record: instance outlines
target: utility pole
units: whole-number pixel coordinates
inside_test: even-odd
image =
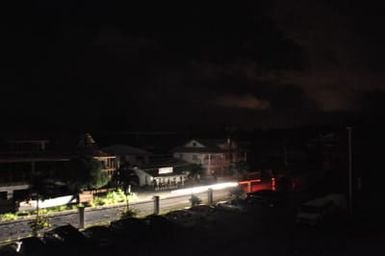
[[[349,189],[348,187],[349,192],[347,193],[349,193],[348,198],[349,196],[349,213],[352,214],[353,212],[353,199],[352,180],[352,127],[347,127],[348,135],[348,179],[349,185],[348,183]]]
[[[283,156],[284,166],[286,169],[288,165],[287,152],[287,148],[285,144],[283,144]]]

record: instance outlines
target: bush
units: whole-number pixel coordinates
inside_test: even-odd
[[[118,191],[114,191],[107,193],[107,195],[103,197],[94,197],[93,201],[89,205],[93,207],[96,206],[111,205],[126,202],[126,196],[122,190],[120,189],[116,190]],[[137,196],[133,193],[132,192],[129,196],[128,194],[128,200],[135,199],[136,197]]]
[[[138,213],[136,209],[128,209],[123,211],[122,210],[121,217],[119,218],[123,219],[135,217],[139,214]]]
[[[47,227],[50,227],[49,220],[47,217],[39,215],[38,217],[37,215],[35,219],[28,222],[28,224],[30,227],[34,235],[37,236],[39,230],[43,229]]]
[[[102,206],[106,204],[105,200],[103,198],[99,197],[94,197],[94,198],[91,203],[92,205],[97,206]]]
[[[6,214],[1,214],[0,217],[0,221],[7,221],[16,220],[18,217],[18,215],[13,213],[4,213]]]
[[[195,195],[194,196],[193,194],[189,200],[191,203],[193,207],[200,204],[202,201],[200,198]]]
[[[233,188],[230,191],[230,196],[236,198],[234,199],[239,199],[243,197],[245,194],[245,193],[242,188],[243,187],[238,186]]]

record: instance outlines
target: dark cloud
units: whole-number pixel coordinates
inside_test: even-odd
[[[296,2],[276,0],[272,2],[260,1],[248,1],[217,4],[205,1],[190,1],[170,4],[162,2],[156,3],[149,8],[148,3],[135,2],[123,7],[112,3],[42,2],[24,9],[15,5],[4,14],[3,35],[1,66],[1,93],[9,97],[0,103],[1,110],[8,112],[9,120],[39,117],[41,121],[48,120],[56,125],[118,127],[178,125],[196,123],[203,124],[229,122],[258,126],[262,123],[276,126],[312,122],[316,120],[332,120],[341,113],[368,110],[365,96],[376,90],[383,91],[384,79],[381,73],[383,58],[374,58],[375,54],[385,55],[380,43],[382,39],[377,32],[383,19],[380,15],[372,15],[373,9],[365,5],[363,13],[352,4],[317,1],[302,1]]]
[[[355,5],[347,1],[338,3],[321,1],[299,1],[295,5],[288,1],[276,0],[275,5],[275,19],[288,36],[303,47],[306,57],[303,72],[286,72],[281,79],[281,83],[289,83],[297,85],[304,90],[308,98],[316,104],[321,111],[331,112],[336,111],[359,111],[361,107],[360,101],[367,92],[385,89],[385,77],[377,71],[383,69],[380,56],[383,51],[383,47],[378,47],[376,40],[372,41],[368,38],[381,38],[378,32],[384,20],[377,15],[372,15],[376,8],[372,5]]]

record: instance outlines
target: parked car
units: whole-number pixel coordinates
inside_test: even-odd
[[[172,235],[172,233],[176,230],[177,226],[177,225],[168,218],[166,216],[156,215],[153,214],[146,217],[144,220],[148,226],[151,235],[155,234],[161,234],[167,236]],[[164,232],[166,229],[168,232],[166,235]]]
[[[216,205],[217,209],[229,211],[244,212],[246,212],[244,201],[235,199],[227,201],[218,201]]]
[[[275,191],[271,190],[261,190],[252,193],[248,193],[245,200],[246,204],[251,205],[255,204],[262,205],[270,207],[274,207],[276,206],[283,205],[285,201],[285,195],[280,192]]]
[[[131,238],[135,240],[139,240],[147,235],[147,232],[148,228],[147,224],[143,219],[135,218],[131,217],[133,218],[127,218],[111,222],[110,227],[111,228],[109,228],[112,233],[116,235],[123,236]]]
[[[69,255],[73,254],[77,255],[78,254],[83,255],[92,245],[88,239],[76,228],[71,225],[65,225],[55,228],[52,230],[45,233],[43,238],[47,245],[47,250],[51,252],[51,255]]]
[[[63,255],[70,255],[74,248],[67,246],[64,243],[64,239],[62,238],[57,234],[47,232],[49,233],[45,233],[42,239],[44,241],[45,245],[45,255],[56,255],[54,256]]]
[[[17,248],[19,247],[17,243],[11,243],[13,244],[8,244],[1,247],[0,250],[0,255],[3,256],[17,256],[21,255],[17,252]]]
[[[85,236],[76,228],[71,225],[65,225],[56,228],[50,231],[45,233],[45,235],[55,234],[55,237],[57,237],[67,244],[83,244],[87,243],[87,240]]]
[[[19,254],[24,256],[35,255],[37,256],[42,255],[44,250],[45,246],[44,242],[39,238],[35,237],[29,237],[20,240],[17,242],[18,246],[17,250],[19,253]]]
[[[204,205],[198,205],[187,209],[187,211],[194,213],[200,216],[207,216],[212,214],[215,213],[216,209],[214,206]]]
[[[186,210],[176,210],[178,211],[173,211],[166,214],[163,216],[172,222],[181,226],[186,227],[190,227],[194,225],[197,222],[198,216],[196,213]]]
[[[104,226],[94,226],[86,229],[82,232],[92,243],[97,245],[97,247],[102,248],[108,248],[112,246],[115,239],[115,237],[108,227]]]
[[[345,211],[346,207],[346,201],[344,196],[339,194],[330,194],[330,195],[312,200],[302,204],[299,208],[297,213],[296,220],[299,224],[317,225],[326,220],[336,215]]]

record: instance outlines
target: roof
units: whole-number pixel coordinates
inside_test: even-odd
[[[80,140],[78,144],[78,153],[82,154],[89,155],[96,157],[106,157],[113,156],[113,154],[111,154],[99,149],[98,146],[95,141],[89,133],[85,133],[87,134],[82,135]]]
[[[87,133],[83,135],[82,135],[79,141],[78,146],[81,148],[83,148],[96,147],[96,143],[92,136],[88,133]]]
[[[145,150],[144,150],[134,147],[126,145],[118,144],[113,145],[108,147],[105,147],[102,149],[103,151],[111,154],[123,156],[124,155],[150,155],[151,153]]]
[[[173,152],[194,153],[223,153],[227,152],[226,150],[214,147],[197,148],[189,147],[185,147],[181,146],[183,147],[177,147],[173,149]]]
[[[226,151],[225,149],[221,149],[219,146],[220,144],[224,144],[228,142],[224,139],[209,139],[211,140],[205,139],[195,139],[188,141],[185,145],[173,148],[173,152],[184,152],[189,153],[187,152],[195,153],[193,152],[200,153],[225,153]],[[186,147],[186,144],[190,143],[192,141],[196,141],[203,145],[205,147]]]

